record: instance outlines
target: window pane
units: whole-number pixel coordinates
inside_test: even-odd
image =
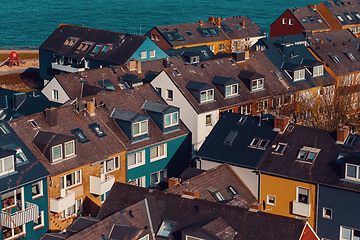
[[[208,100],[212,100],[213,98],[213,90],[208,90]]]
[[[60,159],[62,156],[61,149],[61,145],[57,146],[52,148],[52,156],[53,160]]]
[[[299,154],[299,158],[303,160],[305,158],[307,151],[301,150]]]
[[[313,161],[316,155],[316,153],[312,152],[310,152],[308,156],[307,160],[312,161]]]
[[[114,159],[112,159],[106,162],[106,171],[108,172],[114,170]]]
[[[165,151],[165,145],[161,145],[160,147],[159,145],[159,156],[164,156],[165,154],[164,149]]]
[[[178,113],[176,112],[177,113],[173,113],[172,116],[172,124],[177,124],[178,122]]]
[[[4,160],[0,159],[0,173],[4,172],[3,171],[3,161]]]
[[[345,239],[349,239],[349,240],[351,239],[352,231],[352,230],[348,228],[342,227],[342,238]]]
[[[13,157],[11,156],[4,158],[4,171],[8,171],[13,169],[14,165],[13,161]]]
[[[76,174],[76,183],[80,183],[81,181],[81,171],[77,171]]]
[[[139,152],[137,154],[137,163],[142,163],[143,159],[143,151]]]
[[[158,174],[157,173],[153,173],[152,175],[151,173],[150,179],[150,183],[153,184],[158,182]]]
[[[140,131],[139,127],[139,123],[135,123],[134,125],[133,123],[133,135],[135,135],[139,134],[139,129]]]
[[[347,165],[347,176],[352,178],[356,178],[357,176],[357,166],[349,165]]]
[[[206,92],[201,92],[201,102],[206,100]]]
[[[238,92],[238,85],[236,84],[232,86],[232,92],[233,94],[237,94]]]
[[[160,171],[160,177],[159,181],[161,181],[165,176],[165,170],[161,170],[163,171]]]
[[[32,184],[32,196],[39,195],[41,193],[40,190],[40,184],[39,182],[37,183]]]
[[[231,95],[231,86],[226,86],[226,95],[225,93],[226,96]]]
[[[135,154],[131,154],[129,155],[128,156],[128,166],[130,166],[136,164],[136,159]]]
[[[151,147],[150,153],[151,151],[151,159],[156,158],[158,155],[158,148],[156,147],[152,148]]]
[[[145,122],[141,122],[141,133],[146,133],[147,131],[147,121],[143,121]]]
[[[263,79],[259,79],[261,80],[258,80],[258,88],[263,88]]]
[[[115,168],[118,169],[119,167],[119,157],[115,157]]]
[[[165,122],[165,126],[171,125],[170,124],[171,117],[169,113],[167,116],[166,114],[164,118]]]
[[[73,141],[65,143],[65,156],[67,156],[71,155],[75,153],[74,150],[74,142]]]

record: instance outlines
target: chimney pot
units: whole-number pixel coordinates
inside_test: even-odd
[[[175,177],[172,177],[168,179],[168,188],[170,188],[180,183],[181,181],[180,179]]]
[[[189,189],[185,189],[187,190],[183,191],[183,195],[186,195],[191,196],[195,198],[199,199],[199,190]]]
[[[199,20],[200,27],[201,26],[203,25],[203,20]]]
[[[242,27],[245,28],[245,20],[243,20],[242,23]]]
[[[274,130],[276,131],[280,131],[278,132],[283,133],[286,129],[287,125],[288,126],[290,118],[289,117],[281,116],[280,117],[276,117],[274,120]]]
[[[349,134],[350,130],[350,128],[346,126],[338,129],[337,130],[337,143],[343,144],[347,138]]]

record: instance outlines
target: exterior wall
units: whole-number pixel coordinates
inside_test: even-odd
[[[265,207],[266,212],[280,215],[290,217],[296,218],[307,219],[312,228],[315,229],[316,209],[316,186],[313,184],[292,180],[279,177],[272,176],[264,174],[261,174],[261,180],[260,201]],[[307,218],[302,216],[298,216],[292,213],[292,202],[297,200],[297,187],[301,187],[309,189],[309,203],[311,204],[310,211],[310,217]],[[274,205],[267,204],[267,194],[276,197],[275,207]]]
[[[282,35],[293,35],[300,34],[303,29],[304,31],[304,29],[301,25],[294,17],[290,11],[291,10],[287,10],[276,20],[270,26],[270,37],[276,37]],[[293,19],[293,25],[289,25],[289,19]],[[286,18],[286,24],[283,24],[283,18]]]
[[[219,110],[215,110],[213,111],[212,111],[204,113],[198,115],[197,120],[197,137],[196,142],[193,142],[194,146],[194,149],[199,149],[204,142],[206,138],[212,130],[215,125],[219,119]],[[211,124],[206,124],[206,117],[207,115],[211,115]]]
[[[144,42],[130,58],[130,59],[134,59],[140,61],[145,61],[159,59],[165,58],[169,57],[163,50],[148,38],[144,41]],[[150,57],[150,52],[151,50],[155,50],[155,57],[151,58]],[[141,52],[144,52],[142,51],[146,51],[146,58],[142,59],[141,56]]]
[[[79,168],[70,170],[59,175],[53,176],[51,178],[51,185],[49,185],[49,199],[51,198],[55,199],[61,197],[61,176],[62,176],[81,170],[81,183],[72,187],[68,188],[68,190],[75,192],[75,200],[82,199],[82,214],[91,214],[93,217],[97,214],[102,204],[100,195],[90,194],[90,176],[100,177],[101,173],[101,163],[99,163],[92,165],[91,164],[85,165]],[[70,225],[76,216],[76,214],[65,219],[61,219],[61,213],[56,214],[50,212],[50,230],[61,230],[65,228]],[[126,183],[126,153],[122,151],[122,153],[106,157],[109,159],[116,156],[119,156],[120,164],[120,169],[107,173],[110,175],[115,176],[115,181]]]
[[[167,104],[180,108],[180,119],[182,120],[192,133],[192,142],[195,143],[197,142],[197,124],[198,120],[197,113],[193,107],[192,107],[184,96],[175,85],[169,77],[165,72],[161,72],[151,83],[152,86],[157,89],[161,89],[161,97],[165,100]],[[166,90],[168,89],[173,91],[173,100],[166,99]]]
[[[255,196],[259,199],[259,189],[260,175],[259,175],[252,169],[244,168],[232,165],[231,166],[233,169],[237,174],[244,182],[246,185],[254,195]],[[208,170],[218,166],[222,164],[222,163],[207,160],[201,159],[197,161],[197,165],[196,167],[203,170]]]
[[[320,239],[308,223],[306,223],[305,227],[302,234],[300,238],[300,240],[320,240]]]
[[[360,210],[359,204],[360,198],[360,193],[326,186],[320,186],[319,189],[318,219],[317,233],[320,238],[333,239],[340,239],[340,226],[342,226],[355,229],[360,230],[360,219],[357,214]],[[327,208],[332,209],[332,215],[331,219],[323,217],[323,207]]]
[[[318,11],[330,26],[331,28],[331,30],[338,30],[342,29],[342,27],[341,25],[335,17],[327,8],[323,2],[321,2],[316,8]]]
[[[69,97],[66,93],[55,77],[42,89],[42,91],[41,92],[51,101],[62,103],[62,104],[71,99]],[[57,100],[52,98],[53,96],[52,90],[57,90],[58,92],[59,99]]]
[[[150,175],[153,173],[158,172],[162,170],[167,169],[167,177],[178,176],[182,172],[189,166],[190,162],[190,154],[191,150],[190,145],[190,135],[185,135],[187,136],[182,136],[175,139],[172,139],[166,142],[159,143],[145,148],[130,152],[129,152],[127,156],[130,154],[142,151],[145,151],[145,160],[144,164],[130,169],[127,165],[127,182],[143,177],[145,177],[145,187],[151,186],[150,181]],[[161,145],[167,143],[167,152],[166,157],[155,161],[150,162],[150,148]]]
[[[41,49],[39,49],[39,55],[40,75],[40,79],[44,79],[48,80],[52,79],[53,76],[52,75],[48,75],[48,69],[52,68],[51,67],[51,59],[53,55],[53,52],[46,51]]]
[[[164,37],[159,32],[156,28],[154,28],[150,30],[151,31],[147,33],[146,36],[150,39],[158,46],[164,51],[165,51],[172,48],[172,47]]]

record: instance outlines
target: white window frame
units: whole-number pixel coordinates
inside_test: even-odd
[[[14,155],[10,155],[0,159],[0,176],[3,175],[9,174],[10,172],[14,172],[15,170],[15,165],[14,160],[15,162]],[[5,159],[12,159],[9,161],[12,161],[12,168],[8,170],[5,171],[4,168],[5,170]]]
[[[302,69],[294,71],[294,81],[304,80],[305,78],[305,69]]]
[[[106,192],[102,194],[101,194],[100,198],[102,198],[101,201],[101,203],[104,203],[107,198],[108,194],[109,194],[110,190]]]
[[[222,43],[224,44],[219,44],[219,51],[225,51],[226,49],[226,43]]]
[[[132,180],[128,181],[128,184],[137,186],[142,187],[146,187],[146,181],[145,176],[142,176],[142,177]]]
[[[322,65],[317,66],[313,67],[313,77],[322,76],[324,75],[324,66]]]
[[[134,137],[146,134],[148,133],[148,120],[144,120],[142,121],[133,123],[133,137]],[[139,133],[136,134],[134,133],[135,129],[135,125],[139,125]],[[143,123],[145,122],[146,124],[146,130],[142,131],[141,126],[142,122]]]
[[[282,24],[285,25],[287,24],[287,18],[282,18]]]
[[[52,99],[55,100],[59,100],[59,91],[55,89],[52,89]]]
[[[167,89],[166,90],[166,100],[168,100],[173,101],[174,95],[173,94],[173,90]],[[171,95],[170,93],[171,91]]]
[[[264,78],[262,78],[258,79],[252,80],[251,85],[251,91],[254,91],[264,89]],[[256,83],[256,86],[254,86],[254,83]]]
[[[214,91],[213,89],[209,89],[207,90],[201,91],[200,94],[200,102],[202,103],[212,101],[214,100]],[[205,94],[205,99],[203,100],[202,101],[201,96],[204,92]],[[212,94],[213,95],[209,95],[210,91]]]
[[[265,150],[266,148],[270,142],[271,141],[267,139],[257,138],[253,138],[249,145],[249,147],[258,149]],[[261,146],[263,142],[265,142],[265,146],[263,147],[261,147]],[[255,141],[257,141],[256,145],[255,142]]]
[[[289,25],[291,25],[292,26],[294,22],[294,19],[289,19]]]
[[[120,169],[120,157],[118,156],[116,156],[112,158],[102,162],[101,164],[101,168],[103,172],[101,173],[106,173],[104,174],[110,173],[119,169]],[[114,165],[114,169],[112,170],[108,170],[107,165],[108,162],[110,162],[113,161]]]
[[[35,199],[43,196],[43,186],[42,181],[38,181],[38,182],[32,184],[32,188],[34,184],[35,185],[38,185],[39,187],[39,189],[40,193],[36,195],[33,195],[32,197],[33,201]]]
[[[139,239],[140,240],[149,240],[150,238],[149,239],[149,234],[146,235]]]
[[[147,51],[142,51],[141,54],[141,59],[146,59],[147,57]]]
[[[52,162],[58,161],[62,159],[63,159],[63,151],[62,147],[63,148],[62,144],[60,144],[53,146],[51,149],[51,156]],[[54,148],[59,147],[60,145],[60,157],[55,159],[54,156]]]
[[[348,238],[343,238],[343,228],[345,228],[351,230],[351,233],[350,240],[353,240],[354,238],[354,230],[359,231],[360,231],[360,230],[351,228],[350,227],[340,226],[340,240],[348,240]]]
[[[155,58],[155,50],[150,50],[150,53],[149,54],[150,58]]]
[[[212,124],[212,118],[211,114],[209,114],[205,116],[205,121],[206,125],[205,123],[206,126],[211,126]]]
[[[260,112],[268,109],[269,107],[269,100],[263,100],[255,103],[255,108],[256,112]]]
[[[346,163],[345,168],[345,179],[353,180],[358,181],[360,180],[359,172],[360,170],[360,166],[354,164]],[[355,178],[348,176],[348,166],[352,166],[356,167],[356,176]]]
[[[1,198],[1,201],[3,201],[3,195],[7,194],[12,192],[13,193],[13,197],[14,201],[12,205],[8,205],[8,206],[2,208],[2,211],[13,208],[17,206],[17,200],[18,202],[17,195],[19,192],[21,195],[21,200],[23,200],[23,194],[22,190],[24,189],[20,188],[22,189],[14,190],[10,191],[5,193],[1,195],[0,194]]]
[[[64,152],[65,158],[72,156],[76,155],[75,154],[75,141],[73,140],[69,141],[64,143]],[[68,144],[72,144],[73,148],[73,152],[69,154],[66,155],[66,145]]]
[[[7,238],[3,238],[7,240],[14,239],[15,239],[26,234],[26,224],[23,225],[17,226],[18,227],[22,227],[22,231],[19,233],[15,235],[15,230],[16,228],[11,229],[12,234],[13,235]],[[5,227],[3,225],[2,229],[3,227],[3,231]]]
[[[300,149],[298,154],[296,160],[308,163],[313,163],[315,161],[319,154],[321,150],[322,149],[313,148],[305,146]],[[309,159],[310,153],[315,154],[315,155],[312,160]],[[302,151],[306,152],[303,159],[301,157],[301,153]]]
[[[225,87],[225,93],[226,97],[228,97],[238,95],[238,89],[239,87],[237,83],[236,84],[228,85]],[[228,88],[230,88],[230,93],[228,96],[226,93]]]
[[[157,184],[163,179],[160,179],[161,172],[164,172],[164,178],[167,177],[167,169],[165,169],[155,172],[151,173],[150,176],[150,184],[153,185]],[[153,174],[157,174],[157,177],[158,181],[153,183],[151,183],[151,177]]]
[[[215,52],[215,45],[209,45],[210,50],[213,52]]]
[[[166,143],[164,144],[163,144],[150,148],[150,162],[153,162],[167,157],[167,143]],[[153,159],[152,156],[152,150],[155,150],[156,148],[157,153],[157,157],[156,155]],[[159,155],[161,147],[162,149],[163,147],[163,154],[161,155]]]
[[[267,205],[276,206],[276,196],[267,194]],[[270,202],[271,197],[272,199],[273,197],[274,203]]]
[[[129,165],[129,161],[127,161],[128,170],[129,169],[131,169],[145,164],[145,150],[141,150],[143,151],[137,151],[139,152],[132,153],[127,156],[127,158],[128,160],[130,156],[134,155],[135,157],[135,164]],[[141,156],[141,157],[138,156],[142,155]],[[140,160],[142,161],[139,161]]]
[[[273,152],[272,153],[274,154],[283,155],[283,153],[285,150],[288,144],[286,143],[281,143],[281,142],[277,144]],[[279,149],[282,145],[283,147],[283,148],[280,152]]]
[[[33,221],[34,223],[34,230],[36,230],[45,226],[44,223],[44,211],[40,211],[42,212],[39,212],[39,216],[38,219],[40,218],[41,223],[39,225],[35,226],[35,222],[34,222],[35,220]]]
[[[174,126],[179,124],[179,112],[175,112],[168,114],[164,115],[164,126],[165,128]],[[166,116],[169,116],[170,114],[170,124],[166,125],[165,124],[165,120]],[[176,114],[177,115],[176,120],[177,121],[174,121],[173,116],[174,115]]]
[[[74,187],[82,184],[82,171],[81,169],[76,171],[75,171],[68,174],[64,175],[60,177],[60,182],[62,177],[63,179],[63,187],[62,184],[60,184],[60,188],[63,189],[67,189],[72,188]],[[71,185],[68,186],[66,180],[66,176],[73,174],[73,173],[75,174],[75,178],[74,179],[75,183]]]
[[[323,207],[323,218],[332,219],[332,214],[333,210],[331,208]],[[326,210],[330,210],[331,212],[331,214],[330,215],[326,214]]]
[[[306,204],[309,204],[310,202],[310,189],[305,187],[301,187],[297,186],[296,189],[296,201],[299,202]],[[308,200],[307,198],[307,203],[305,203],[301,201],[298,200],[300,200],[299,197],[299,191],[300,189],[307,190],[308,192],[308,196],[307,194]]]

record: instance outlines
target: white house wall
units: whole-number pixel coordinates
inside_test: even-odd
[[[232,168],[243,181],[253,194],[259,199],[259,189],[260,175],[259,175],[252,169],[244,168],[232,165],[231,166]],[[197,168],[204,170],[208,170],[218,166],[222,164],[221,163],[205,160],[198,160],[197,163]]]
[[[62,104],[71,99],[69,97],[66,93],[55,77],[42,89],[42,91],[41,92],[51,101],[62,103]],[[53,99],[53,93],[52,95],[53,90],[58,90],[58,94],[59,100]]]
[[[195,142],[193,142],[195,150],[199,149],[204,142],[206,138],[212,130],[215,125],[219,119],[219,112],[218,110],[214,110],[214,111],[203,113],[198,116],[197,127],[197,138]],[[211,115],[211,124],[206,125],[206,117],[207,115]]]
[[[163,70],[151,83],[153,87],[161,89],[161,97],[170,105],[180,108],[180,117],[181,119],[189,129],[192,133],[192,141],[194,144],[197,140],[198,131],[197,130],[198,115],[194,109],[168,76]],[[173,91],[173,100],[166,100],[166,90],[168,89]]]

